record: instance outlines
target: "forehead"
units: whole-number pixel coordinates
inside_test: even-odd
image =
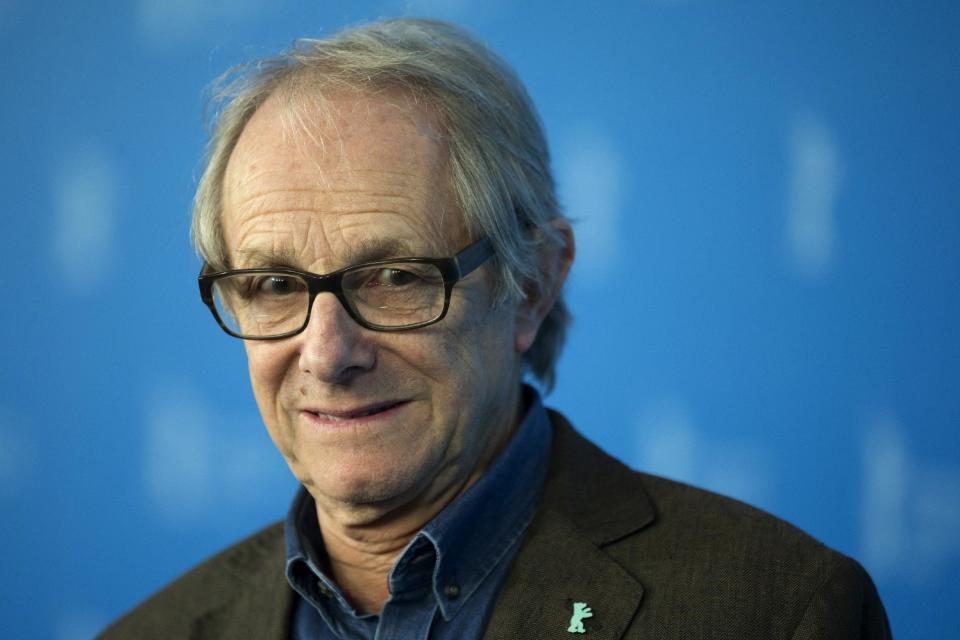
[[[436,116],[402,91],[386,91],[374,95],[342,92],[320,98],[296,98],[286,94],[273,95],[261,106],[246,125],[230,157],[223,184],[223,224],[227,250],[232,262],[243,252],[277,251],[299,255],[301,262],[350,260],[361,247],[404,247],[435,252],[456,245],[463,236],[463,224],[449,187],[446,140]]]

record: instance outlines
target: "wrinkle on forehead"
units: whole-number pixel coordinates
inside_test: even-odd
[[[347,266],[388,259],[423,257],[438,257],[418,255],[423,253],[401,239],[391,238],[368,237],[360,239],[349,247],[348,253],[344,257]],[[297,251],[291,246],[280,244],[275,248],[267,249],[255,248],[237,250],[238,264],[242,268],[266,268],[280,266],[297,268]]]

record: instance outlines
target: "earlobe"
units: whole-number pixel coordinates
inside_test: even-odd
[[[539,272],[542,284],[530,283],[526,286],[524,299],[518,302],[516,313],[515,350],[522,355],[532,347],[543,322],[553,307],[561,292],[575,255],[575,242],[572,228],[567,220],[558,218],[551,221],[549,225],[556,240],[543,242],[538,252]]]
[[[542,320],[536,321],[531,313],[524,310],[526,300],[521,302],[517,312],[515,340],[515,349],[517,353],[522,354],[528,351],[534,342]]]

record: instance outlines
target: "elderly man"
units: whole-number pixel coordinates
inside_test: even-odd
[[[460,30],[438,22],[393,19],[317,41],[303,41],[279,59],[255,64],[228,85],[195,204],[194,239],[206,264],[199,279],[202,298],[226,333],[244,340],[253,390],[268,432],[302,485],[286,519],[200,565],[107,630],[107,638],[379,638],[383,639],[558,638],[581,634],[594,638],[888,638],[886,616],[870,579],[855,562],[825,547],[789,525],[737,502],[658,478],[632,472],[585,440],[558,414],[545,410],[536,391],[522,382],[526,372],[549,388],[568,319],[560,293],[574,254],[573,234],[557,205],[544,137],[526,91],[504,63]]]

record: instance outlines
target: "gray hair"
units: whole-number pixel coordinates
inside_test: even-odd
[[[549,151],[537,113],[519,78],[502,59],[457,26],[438,21],[418,19],[392,19],[345,31],[326,39],[301,39],[280,56],[250,63],[227,72],[214,85],[212,125],[205,166],[194,201],[192,236],[199,257],[217,269],[227,265],[221,222],[221,193],[228,160],[249,118],[273,93],[309,89],[318,97],[324,89],[350,89],[370,93],[393,88],[402,89],[436,113],[447,138],[449,181],[470,238],[489,237],[495,249],[496,295],[498,303],[539,292],[546,284],[537,259],[541,251],[557,251],[566,240],[549,224],[562,216],[549,163]],[[524,366],[549,391],[554,384],[556,362],[562,348],[570,317],[561,295],[545,319],[533,345],[524,356]]]

